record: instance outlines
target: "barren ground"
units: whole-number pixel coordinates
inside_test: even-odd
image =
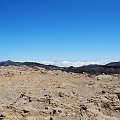
[[[60,71],[49,71],[42,68],[31,68],[24,66],[19,67],[11,66],[9,67],[0,67],[0,120],[120,120],[120,79],[119,75],[105,75],[93,76],[85,74],[80,74],[68,73]]]

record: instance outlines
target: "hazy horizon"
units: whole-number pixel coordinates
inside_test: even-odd
[[[34,62],[47,65],[53,65],[61,67],[68,67],[72,66],[75,67],[79,67],[89,65],[96,65],[94,64],[99,65],[103,65],[113,62],[119,62],[117,61],[28,61],[30,60],[20,61],[21,60],[17,61],[9,60],[5,60],[1,61],[0,59],[0,62],[5,62],[9,61],[18,62]]]

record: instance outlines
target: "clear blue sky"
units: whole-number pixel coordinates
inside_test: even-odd
[[[93,60],[91,61],[98,60],[120,60],[120,0],[0,0],[0,60],[9,60],[7,59],[16,60],[28,60],[32,61],[33,60],[37,61],[42,60],[48,60],[52,61],[57,60],[67,60],[74,61],[79,60],[84,61]]]

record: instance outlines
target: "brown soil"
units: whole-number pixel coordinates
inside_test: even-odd
[[[0,67],[0,120],[120,120],[120,79],[119,75],[104,75],[94,76],[86,74],[82,74],[68,73],[60,71],[49,71],[42,68],[31,68],[24,66],[19,67],[11,66],[9,67]]]

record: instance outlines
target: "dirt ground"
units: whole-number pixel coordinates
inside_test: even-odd
[[[82,74],[68,73],[60,71],[49,71],[42,68],[36,67],[32,68],[24,66],[19,67],[13,66],[6,67],[0,67],[0,120],[120,120],[120,75],[104,75],[94,76],[86,74]]]

